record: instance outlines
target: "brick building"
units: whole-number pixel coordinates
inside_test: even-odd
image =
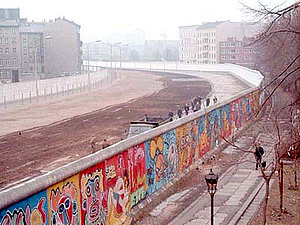
[[[236,38],[230,37],[232,38],[229,38],[225,41],[220,41],[219,46],[219,63],[231,63],[240,65],[245,66],[250,68],[254,68],[256,60],[257,50],[254,46],[250,45],[252,40],[245,38],[243,40],[239,40]]]

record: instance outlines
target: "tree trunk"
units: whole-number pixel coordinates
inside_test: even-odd
[[[268,178],[269,179],[265,179],[266,185],[265,201],[263,209],[263,223],[264,225],[266,224],[267,214],[267,207],[269,195],[269,183],[270,179]]]

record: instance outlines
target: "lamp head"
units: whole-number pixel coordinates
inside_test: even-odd
[[[212,170],[213,169],[210,169],[210,173],[205,176],[206,184],[207,182],[208,191],[210,195],[214,195],[217,189],[217,187],[218,175],[214,174]]]

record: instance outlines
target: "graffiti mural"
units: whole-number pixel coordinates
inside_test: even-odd
[[[79,177],[80,176],[76,175],[47,189],[48,208],[49,220],[49,224],[56,225],[75,225],[80,224],[80,206],[79,183]]]
[[[210,112],[210,139],[211,143],[210,147],[211,149],[215,147],[220,143],[221,139],[219,134],[220,134],[221,121],[220,114],[220,110],[219,108]]]
[[[241,114],[240,103],[240,99],[238,99],[234,101],[231,104],[231,112],[232,130],[231,134],[232,133],[238,129],[241,128]]]
[[[128,171],[128,151],[125,151],[105,161],[105,193],[107,204],[107,210],[106,223],[111,225],[114,224],[130,224],[131,221],[127,214],[130,212],[130,179]]]
[[[192,143],[191,134],[191,130],[190,123],[188,123],[181,126],[176,129],[176,140],[178,151],[178,171],[179,173],[190,166],[196,154],[192,155],[192,150],[191,141]]]
[[[167,166],[166,170],[166,180],[169,181],[173,179],[177,174],[178,160],[178,153],[176,143],[176,132],[177,131],[173,130],[163,134],[164,148],[164,153],[166,165]]]
[[[147,184],[146,179],[145,155],[145,153],[144,144],[140,144],[133,147],[128,150],[128,166],[131,188],[130,193],[131,191],[130,198],[130,207],[132,207],[138,203],[138,202],[146,197]]]
[[[209,151],[210,147],[210,128],[209,123],[207,117],[209,116],[201,116],[198,122],[198,131],[199,137],[198,137],[200,142],[199,147],[199,157],[202,157],[205,153]]]
[[[81,224],[105,224],[106,212],[105,214],[106,203],[104,199],[104,171],[105,171],[103,162],[85,170],[80,173],[80,190],[81,196],[80,194],[81,210]]]
[[[231,131],[231,115],[230,113],[231,111],[229,103],[221,108],[221,131],[220,133],[222,137],[226,138],[230,135]]]
[[[191,123],[190,127],[191,143],[191,156],[192,164],[198,161],[199,157],[199,143],[198,126],[198,120],[194,120],[189,123]]]
[[[165,150],[164,152],[164,143],[162,135],[159,136],[145,143],[146,157],[146,163],[147,179],[148,187],[147,191],[147,195],[151,194],[162,187],[167,181],[167,155]]]
[[[130,224],[132,219],[129,215],[131,208],[158,190],[196,162],[211,149],[220,144],[222,137],[226,138],[241,128],[252,119],[254,114],[259,110],[260,91],[255,91],[218,108],[206,113],[198,118],[165,133],[159,135],[141,144],[135,145],[108,159],[82,171],[78,174],[71,177],[40,192],[10,206],[0,211],[0,225],[72,225],[85,224],[89,225],[114,224]]]
[[[47,199],[46,191],[43,191],[39,193],[34,195],[29,198],[17,203],[10,207],[1,211],[0,212],[0,224],[3,225],[44,225],[48,224],[47,203],[46,199]]]

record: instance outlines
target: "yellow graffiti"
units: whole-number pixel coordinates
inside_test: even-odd
[[[116,173],[115,166],[113,165],[109,165],[111,166],[106,167],[106,180],[112,179],[116,177]]]

